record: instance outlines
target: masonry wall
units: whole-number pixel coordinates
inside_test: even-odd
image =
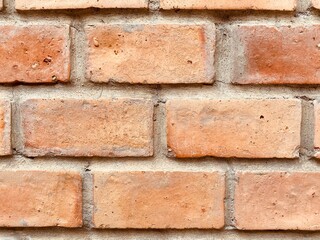
[[[320,145],[320,9],[320,1],[297,0],[258,0],[254,1],[210,0],[134,0],[130,1],[84,0],[75,1],[47,0],[4,0],[0,16],[0,239],[240,239],[320,239],[320,175],[319,171]]]

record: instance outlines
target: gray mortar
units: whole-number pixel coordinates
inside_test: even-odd
[[[303,171],[312,172],[320,170],[319,163],[312,158],[313,150],[313,132],[314,116],[312,108],[312,99],[320,99],[320,86],[239,86],[230,84],[233,70],[232,65],[235,43],[231,36],[232,29],[239,24],[293,25],[291,26],[320,24],[320,11],[310,8],[310,0],[299,0],[296,12],[240,11],[159,11],[159,0],[149,0],[149,10],[110,10],[106,9],[96,10],[83,10],[35,11],[17,12],[14,7],[14,0],[4,0],[4,8],[0,13],[0,24],[70,24],[72,60],[71,84],[41,85],[32,86],[26,85],[0,86],[0,98],[11,100],[13,108],[12,115],[13,146],[16,150],[14,156],[0,157],[0,170],[32,170],[37,169],[55,171],[79,171],[83,177],[83,199],[84,229],[45,228],[0,229],[0,240],[76,239],[146,239],[201,239],[205,240],[214,239],[315,239],[320,238],[320,232],[285,231],[273,232],[254,232],[238,231],[234,229],[233,206],[235,175],[236,171],[255,171],[259,172],[276,171]],[[221,159],[210,157],[199,159],[178,160],[168,157],[166,144],[165,109],[165,101],[175,98],[191,98],[198,98],[226,99],[235,98],[301,98],[303,102],[303,112],[300,157],[294,160],[280,159]],[[86,41],[84,31],[86,25],[102,23],[145,23],[215,23],[217,43],[215,57],[216,82],[212,85],[161,85],[99,84],[94,84],[85,79],[85,69],[84,62]],[[155,104],[154,139],[155,151],[153,157],[143,158],[69,158],[65,157],[27,158],[20,153],[22,149],[19,104],[25,100],[32,98],[58,98],[103,99],[117,97],[152,99]],[[120,171],[217,171],[226,172],[227,187],[226,194],[226,226],[223,231],[205,230],[101,230],[90,229],[93,208],[92,203],[92,174],[96,171]]]

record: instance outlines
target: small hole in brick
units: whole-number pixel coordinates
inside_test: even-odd
[[[186,61],[189,63],[187,64],[191,64],[194,63],[190,60]]]
[[[261,114],[260,119],[264,119],[264,116],[262,115]]]
[[[95,47],[99,47],[100,45],[100,44],[97,38],[93,38],[93,42]]]
[[[48,57],[44,58],[43,62],[47,63],[48,65],[51,61],[52,63],[52,57],[50,56],[46,56]]]

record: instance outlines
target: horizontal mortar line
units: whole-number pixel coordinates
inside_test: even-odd
[[[143,11],[128,9],[117,10],[120,12],[116,12],[113,10],[103,9],[98,11],[90,10],[92,11],[77,9],[72,10],[42,10],[11,12],[0,12],[0,25],[2,21],[8,23],[18,21],[36,21],[61,23],[60,21],[68,21],[75,20],[89,24],[96,22],[98,23],[100,19],[112,20],[120,22],[127,23],[123,16],[130,16],[132,21],[139,20],[148,20],[159,21],[166,20],[176,22],[188,22],[192,19],[201,21],[205,20],[216,23],[222,26],[225,25],[244,23],[268,24],[277,24],[286,23],[292,25],[302,23],[305,25],[307,20],[311,20],[311,24],[315,24],[320,23],[320,18],[318,14],[313,14],[310,11],[300,12],[297,16],[295,12],[286,13],[264,12],[259,11],[251,13],[247,13],[247,11],[220,11],[220,13],[216,10],[209,11],[203,10],[196,11],[194,10],[180,10],[179,15],[173,11]],[[229,19],[224,18],[228,15]],[[142,22],[145,24],[149,22]]]
[[[186,161],[177,161],[170,159],[154,160],[110,159],[100,159],[92,158],[80,160],[76,158],[72,158],[64,159],[60,158],[40,159],[39,160],[35,159],[31,160],[27,158],[15,156],[11,158],[0,158],[0,170],[9,170],[7,169],[14,170],[32,169],[39,170],[73,170],[84,171],[86,166],[90,165],[89,169],[93,172],[101,170],[111,171],[143,171],[141,170],[150,171],[220,171],[224,172],[228,171],[227,163],[231,164],[232,168],[236,171],[290,171],[292,172],[297,171],[318,172],[320,168],[320,164],[315,160],[310,161],[302,164],[300,161],[290,160],[282,161],[284,160],[255,160],[255,161],[248,159],[239,161],[227,159],[215,161],[216,160],[208,160],[204,161],[200,160]]]
[[[63,234],[68,234],[78,236],[87,236],[98,237],[92,239],[105,239],[107,233],[111,236],[126,236],[126,239],[133,239],[138,236],[142,237],[145,233],[147,237],[151,235],[155,236],[159,235],[159,237],[164,235],[171,236],[188,236],[207,237],[210,239],[215,236],[224,236],[229,237],[223,239],[235,239],[231,237],[239,236],[237,239],[255,239],[250,237],[260,236],[273,237],[279,236],[288,237],[292,236],[301,237],[306,235],[307,233],[314,237],[320,236],[320,233],[318,232],[305,231],[295,230],[272,232],[268,231],[251,231],[229,230],[224,231],[200,229],[185,229],[181,230],[169,229],[126,229],[122,230],[112,229],[91,229],[87,230],[81,229],[74,229],[52,228],[38,228],[26,229],[26,228],[18,230],[7,228],[3,228],[5,229],[0,229],[0,234],[3,233],[7,234],[14,233],[19,235],[26,234],[30,234],[30,236],[38,237],[43,236],[49,237],[51,236],[66,236]],[[133,238],[127,237],[131,235]]]
[[[101,87],[97,86],[96,89],[77,87],[56,88],[54,87],[33,86],[5,87],[0,87],[0,93],[6,96],[12,96],[13,93],[16,98],[23,100],[31,97],[36,98],[76,98],[83,99],[83,97],[87,97],[90,99],[117,97],[129,97],[133,98],[146,97],[152,98],[157,97],[156,91],[159,91],[161,98],[198,98],[200,97],[204,99],[209,98],[222,98],[226,99],[239,98],[246,98],[250,99],[259,98],[285,98],[306,97],[319,99],[319,93],[320,87],[313,89],[300,89],[300,90],[282,86],[276,89],[271,89],[267,87],[258,89],[250,87],[244,87],[241,89],[234,89],[231,87],[220,89],[214,87],[210,88],[201,86],[197,87],[185,87],[181,88],[172,86],[161,90],[157,90],[152,86],[140,87],[132,87],[132,89],[124,89],[120,87],[114,88],[108,88],[108,86],[104,86],[102,92]],[[260,91],[258,92],[251,92],[253,91]]]

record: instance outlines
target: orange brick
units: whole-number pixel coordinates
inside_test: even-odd
[[[98,100],[88,100],[38,99],[28,100],[22,104],[22,122],[24,138],[24,153],[29,156],[41,156],[45,155],[66,156],[97,156],[114,157],[137,156],[151,156],[153,152],[153,104],[149,101],[128,99]]]
[[[192,228],[222,228],[224,225],[224,208],[225,186],[224,176],[220,173],[164,172],[118,172],[106,173],[100,172],[94,174],[94,215],[93,219],[95,228],[175,228],[179,229]]]
[[[234,73],[233,82],[239,84],[320,84],[320,51],[319,47],[320,41],[320,25],[295,27],[287,26],[278,27],[258,25],[259,26],[240,26],[233,31],[234,45]]]
[[[238,174],[238,180],[235,192],[235,212],[236,228],[244,230],[320,230],[320,207],[319,203],[320,199],[320,173],[281,173],[277,172],[269,173],[251,173],[247,172]]]
[[[213,100],[177,99],[168,101],[167,106],[167,143],[169,148],[176,157],[181,158],[189,158],[209,156],[222,157],[255,158],[293,158],[299,156],[301,112],[301,104],[299,100],[286,100],[282,99],[264,100],[249,99],[245,100]]]
[[[30,1],[24,0],[16,0],[16,9],[21,10],[31,10],[54,9],[72,9],[97,8],[148,8],[148,0],[132,0],[128,1],[120,0],[76,0],[72,1],[56,0],[34,0]]]
[[[183,9],[208,9],[231,10],[246,10],[250,9],[257,10],[274,10],[287,11],[291,11],[295,9],[297,4],[295,0],[254,0],[256,1],[248,0],[240,0],[242,1],[236,0],[183,0],[185,1],[177,0],[160,0],[160,5],[162,9],[176,9],[174,8]]]
[[[53,83],[59,81],[64,82],[69,81],[70,73],[70,60],[69,37],[69,26],[63,25],[56,26],[50,25],[33,25],[27,26],[7,25],[5,26],[0,26],[0,30],[1,34],[0,39],[0,64],[1,68],[0,75],[0,83],[12,83],[16,82],[35,83]]]
[[[0,174],[0,227],[47,227],[51,226],[68,227],[80,227],[82,224],[82,209],[81,178],[79,174],[75,173],[54,172],[40,171],[1,171]]]
[[[0,156],[9,155],[12,153],[11,146],[11,107],[10,102],[6,101],[0,100]]]
[[[214,64],[215,30],[214,25],[200,24],[183,25],[179,24],[113,24],[111,25],[102,25],[88,26],[86,29],[88,45],[87,68],[87,78],[94,82],[107,82],[112,81],[117,82],[154,84],[201,83],[212,83],[214,75]]]

